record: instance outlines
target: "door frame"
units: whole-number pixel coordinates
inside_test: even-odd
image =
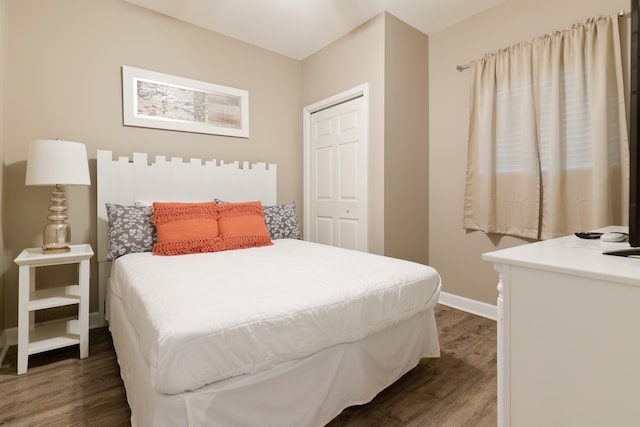
[[[303,238],[305,238],[311,222],[310,201],[310,167],[311,115],[316,112],[332,107],[359,97],[363,97],[363,148],[360,153],[361,157],[359,161],[362,165],[364,177],[368,177],[369,145],[369,84],[365,83],[352,88],[312,104],[303,107]],[[368,251],[368,197],[369,189],[367,184],[364,189],[362,196],[366,214],[363,220],[365,229],[367,234],[365,240],[365,250]]]

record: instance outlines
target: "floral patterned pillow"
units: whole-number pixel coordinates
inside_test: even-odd
[[[301,239],[296,213],[296,206],[294,201],[285,204],[270,206],[264,206],[263,208],[266,226],[272,239],[283,239],[287,238],[296,239]]]
[[[295,202],[292,201],[285,204],[270,206],[263,206],[264,216],[267,229],[271,239],[284,239],[286,238],[297,239],[301,238],[297,219]],[[228,202],[217,199],[214,199],[216,203],[223,204]]]
[[[106,207],[108,219],[109,245],[107,259],[111,261],[125,254],[139,252],[151,252],[157,238],[156,228],[150,220],[154,209],[150,206],[126,206],[115,204],[107,203]]]

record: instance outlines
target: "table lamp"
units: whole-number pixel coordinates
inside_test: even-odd
[[[58,140],[37,140],[31,142],[28,149],[28,154],[25,184],[31,186],[56,186],[51,194],[48,219],[49,223],[44,227],[43,236],[43,253],[61,253],[68,252],[71,234],[70,225],[64,220],[68,219],[65,192],[62,186],[71,185],[90,185],[90,180],[86,148],[84,144],[74,142]]]

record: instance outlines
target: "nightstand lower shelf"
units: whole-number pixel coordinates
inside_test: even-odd
[[[30,355],[42,352],[77,344],[80,344],[80,333],[69,332],[72,330],[77,330],[77,320],[73,320],[53,322],[45,325],[35,327],[29,331],[29,340],[27,353]]]

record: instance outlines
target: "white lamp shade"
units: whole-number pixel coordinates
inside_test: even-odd
[[[86,146],[80,143],[60,140],[37,140],[29,143],[25,185],[90,185],[90,179],[87,156]]]

